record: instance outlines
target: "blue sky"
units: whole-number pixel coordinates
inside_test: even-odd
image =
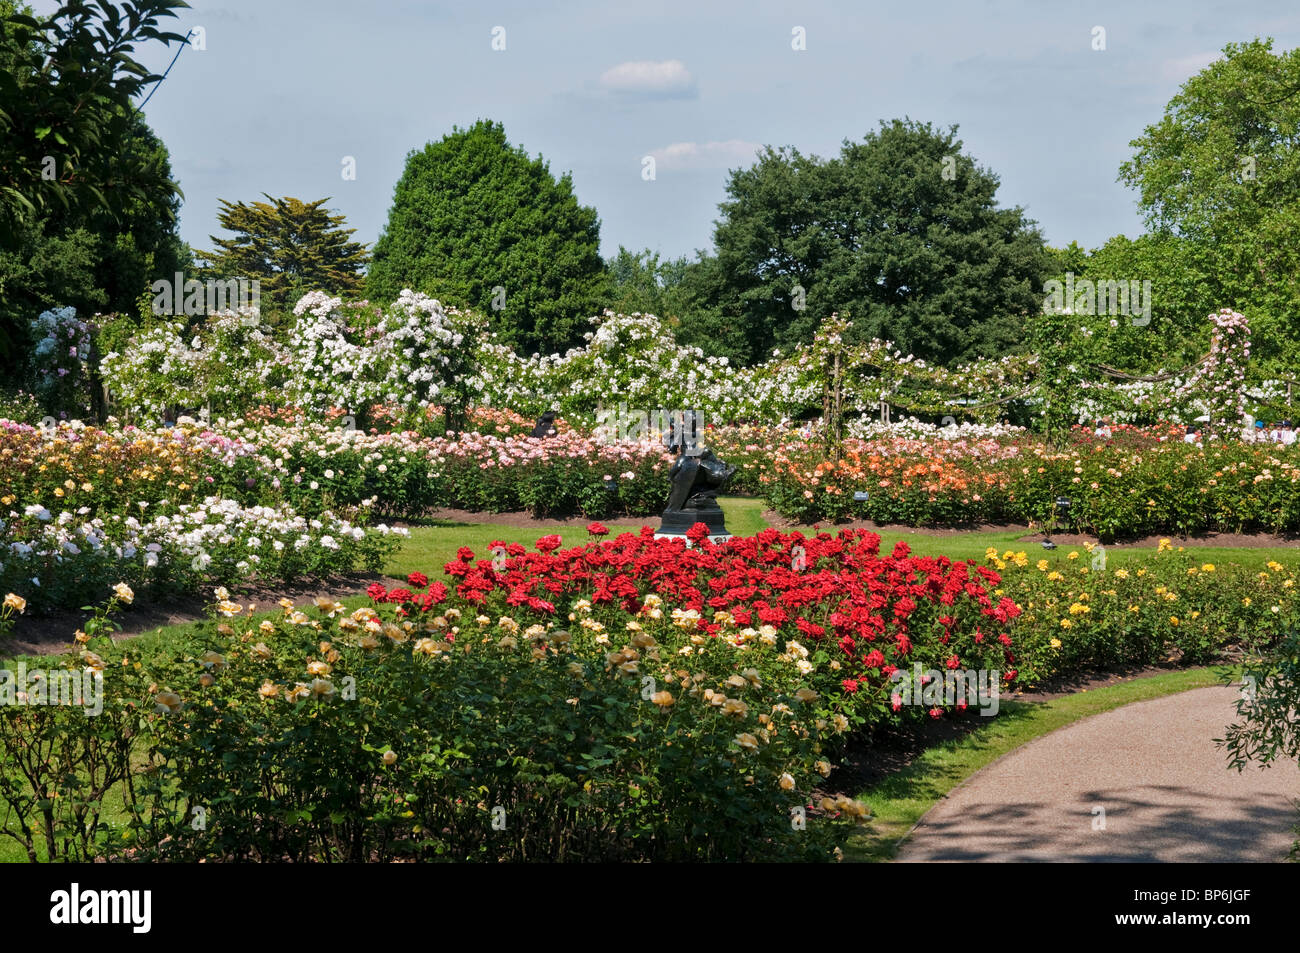
[[[481,117],[501,121],[511,142],[548,159],[553,173],[571,172],[578,198],[601,215],[602,253],[648,246],[670,257],[709,247],[729,168],[749,164],[758,145],[788,145],[826,157],[887,119],[904,116],[945,126],[956,123],[966,151],[1000,176],[1002,205],[1022,205],[1054,246],[1074,240],[1093,248],[1113,235],[1141,233],[1133,193],[1115,180],[1131,140],[1160,118],[1169,98],[1228,43],[1272,35],[1277,51],[1300,44],[1300,11],[1290,2],[1020,2],[992,0],[910,3],[696,1],[446,3],[409,0],[194,0],[176,30],[203,27],[206,49],[187,49],[144,111],[168,147],[184,195],[181,236],[199,249],[211,246],[219,198],[252,201],[263,192],[312,200],[327,196],[365,243],[379,237],[407,152]],[[140,56],[149,67],[163,70],[173,53],[156,46]],[[656,157],[656,178],[644,181],[641,166],[646,155]],[[356,158],[356,180],[341,177],[345,155]],[[792,50],[793,28],[804,27],[807,49]],[[492,49],[495,27],[504,27],[505,50]],[[1105,29],[1105,50],[1092,49],[1097,26]],[[58,5],[39,0],[38,13]]]

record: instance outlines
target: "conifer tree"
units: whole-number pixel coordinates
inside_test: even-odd
[[[306,203],[294,197],[274,198],[263,193],[267,202],[237,203],[221,200],[220,226],[236,235],[229,240],[210,236],[216,250],[199,254],[209,262],[211,271],[223,278],[242,278],[259,280],[263,311],[291,308],[301,295],[313,289],[343,297],[360,295],[363,271],[370,258],[365,245],[348,240],[356,229],[344,228],[345,215],[333,215],[324,207],[329,197]]]

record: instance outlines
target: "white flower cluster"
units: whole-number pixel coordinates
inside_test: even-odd
[[[138,584],[192,573],[214,582],[234,582],[251,578],[284,579],[311,572],[321,574],[352,569],[380,537],[407,535],[407,531],[382,525],[367,529],[328,513],[311,520],[288,508],[244,507],[235,501],[209,497],[198,504],[177,506],[172,513],[146,519],[149,505],[141,505],[142,516],[91,517],[87,508],[55,514],[41,506],[28,506],[20,513],[12,510],[0,524],[0,581],[12,591],[34,592],[101,576],[128,579]]]
[[[1026,428],[1004,423],[984,424],[966,421],[938,425],[921,422],[912,416],[886,423],[864,416],[850,422],[846,427],[846,435],[860,440],[901,439],[930,441],[939,440],[988,440],[1015,439],[1028,435]]]

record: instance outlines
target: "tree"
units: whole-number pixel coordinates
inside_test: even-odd
[[[1227,306],[1247,314],[1255,331],[1257,357],[1279,369],[1293,367],[1300,350],[1300,134],[1300,49],[1274,54],[1271,40],[1256,39],[1248,43],[1226,45],[1220,58],[1187,81],[1169,103],[1161,120],[1132,142],[1134,157],[1120,167],[1120,179],[1139,191],[1139,205],[1153,234],[1182,240],[1203,265],[1202,292],[1213,298],[1210,311]]]
[[[606,297],[607,281],[599,251],[599,221],[594,209],[578,204],[569,173],[556,180],[541,157],[531,160],[523,149],[510,147],[501,124],[481,120],[467,130],[460,129],[408,155],[405,170],[396,187],[387,225],[376,245],[366,287],[372,299],[393,300],[404,287],[488,312],[501,339],[525,351],[560,351],[577,344]]]
[[[1025,316],[1041,306],[1043,282],[1053,267],[1041,235],[1017,208],[999,209],[995,200],[998,178],[962,153],[955,126],[946,132],[906,119],[885,123],[858,143],[845,141],[838,157],[828,160],[802,155],[794,148],[766,149],[754,167],[733,171],[714,234],[721,281],[720,313],[743,323],[755,359],[775,344],[784,348],[810,339],[818,321],[834,311],[851,315],[857,335],[882,337],[927,360],[939,362],[1000,354],[1022,342]]]
[[[188,249],[176,234],[180,191],[173,179],[167,151],[130,101],[153,78],[127,55],[140,40],[184,38],[155,31],[153,23],[184,3],[152,2],[130,4],[121,10],[97,11],[82,3],[69,3],[40,21],[9,0],[0,0],[0,359],[6,381],[21,381],[30,321],[45,309],[70,304],[80,313],[131,310],[153,277],[172,274],[188,261]],[[93,58],[113,50],[116,63]]]
[[[102,208],[116,215],[130,201],[150,199],[160,186],[176,186],[156,178],[156,167],[129,161],[135,154],[122,147],[134,135],[135,97],[158,78],[131,57],[137,45],[143,41],[184,42],[185,37],[156,29],[160,19],[175,16],[174,10],[189,6],[180,0],[133,0],[118,6],[70,0],[49,16],[39,19],[8,4],[0,19],[0,177],[0,236],[12,235],[18,224],[37,218],[53,207],[74,214]]]
[[[362,287],[362,272],[369,260],[365,245],[347,240],[356,230],[343,227],[344,215],[332,215],[323,207],[328,197],[307,204],[294,197],[274,198],[263,193],[268,202],[237,203],[221,200],[220,226],[236,235],[231,239],[211,238],[217,250],[200,253],[218,277],[258,280],[264,311],[290,307],[307,291],[322,291],[334,296],[358,295]]]

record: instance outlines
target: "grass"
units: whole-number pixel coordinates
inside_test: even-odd
[[[480,558],[487,558],[491,541],[518,542],[530,547],[542,536],[552,534],[561,536],[565,546],[581,545],[591,539],[583,526],[548,528],[528,528],[489,523],[473,524],[438,521],[431,525],[410,527],[410,538],[385,564],[383,573],[401,579],[413,571],[425,572],[431,578],[440,577],[443,565],[456,559],[456,550],[463,546],[473,549]],[[766,505],[760,500],[725,496],[719,501],[724,510],[727,528],[734,535],[745,536],[752,535],[769,526],[760,514]],[[600,521],[610,530],[610,538],[624,532],[639,533],[643,525],[657,527],[660,521],[656,516],[637,520]],[[484,518],[490,520],[492,514],[484,514]]]
[[[384,565],[385,574],[400,578],[415,570],[434,576],[444,564],[455,559],[456,549],[466,545],[485,558],[491,542],[498,539],[530,546],[540,537],[554,531],[563,538],[565,545],[578,545],[590,539],[583,528],[525,528],[489,523],[476,524],[436,522],[432,525],[411,527],[408,542]],[[1067,560],[1070,551],[1077,551],[1081,558],[1092,558],[1081,546],[1062,545],[1053,551],[1042,550],[1037,539],[1021,542],[1022,530],[969,531],[951,536],[936,536],[914,531],[883,532],[881,550],[887,554],[901,539],[917,554],[983,561],[987,547],[1026,552],[1032,559],[1047,558],[1051,563]],[[1295,559],[1296,548],[1245,548],[1198,546],[1186,548],[1187,553],[1208,561],[1237,563],[1258,570],[1269,560]],[[720,497],[728,530],[738,536],[752,535],[769,526],[762,514],[767,504],[761,499],[741,497]],[[1106,550],[1107,566],[1121,566],[1150,554],[1153,549],[1107,546]],[[642,525],[658,525],[656,516],[642,519],[606,522],[612,536],[624,531],[638,533]],[[822,528],[835,531],[829,523]]]
[[[889,861],[912,828],[937,801],[980,769],[1030,741],[1086,717],[1132,703],[1199,688],[1223,684],[1224,667],[1190,669],[1133,680],[1047,702],[1003,702],[997,716],[965,736],[931,747],[905,768],[884,779],[859,795],[874,810],[871,825],[845,846],[845,860],[857,862]]]

